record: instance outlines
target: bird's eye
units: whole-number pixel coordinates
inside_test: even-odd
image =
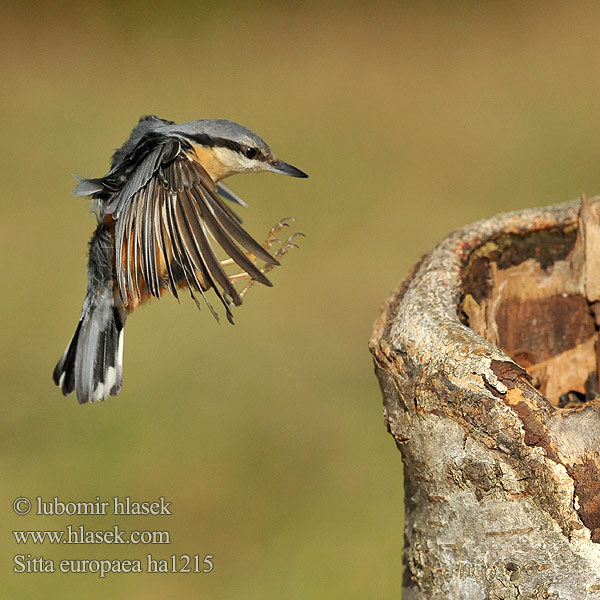
[[[250,147],[245,150],[245,156],[249,159],[255,159],[258,154],[258,152],[256,148]]]

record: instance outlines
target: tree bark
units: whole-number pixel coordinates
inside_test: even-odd
[[[385,419],[404,460],[406,507],[403,600],[458,599],[600,599],[600,258],[600,197],[551,207],[505,214],[467,226],[450,235],[421,260],[385,304],[369,341],[384,399]]]

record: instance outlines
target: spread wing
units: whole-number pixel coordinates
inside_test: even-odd
[[[246,251],[271,264],[279,263],[243,229],[238,218],[219,198],[217,187],[206,171],[197,161],[193,150],[180,140],[167,138],[149,152],[132,171],[121,189],[104,202],[103,213],[115,218],[115,248],[117,283],[125,305],[136,304],[148,294],[158,298],[165,288],[178,298],[177,286],[186,284],[195,300],[194,292],[203,293],[212,287],[226,309],[228,318],[232,318],[230,306],[241,304],[241,298],[225,272],[211,245],[211,241],[215,241],[234,262],[254,279],[266,285],[272,284],[246,255]]]

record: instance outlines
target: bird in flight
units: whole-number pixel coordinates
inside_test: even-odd
[[[122,147],[115,151],[109,173],[97,179],[78,179],[75,195],[92,197],[98,224],[90,243],[88,267],[88,287],[77,329],[53,372],[54,381],[66,396],[74,391],[80,404],[106,399],[110,395],[118,395],[122,385],[123,330],[127,316],[138,306],[168,291],[178,299],[179,289],[187,288],[198,305],[198,296],[203,296],[213,315],[219,317],[204,295],[211,288],[224,307],[228,320],[233,323],[231,307],[240,305],[247,289],[255,282],[272,285],[266,275],[294,243],[295,233],[272,254],[268,251],[277,241],[274,236],[292,219],[284,219],[272,228],[264,244],[259,244],[242,226],[239,218],[221,198],[245,206],[244,202],[222,182],[223,178],[239,173],[268,171],[300,178],[308,177],[304,172],[278,159],[263,140],[251,130],[231,121],[220,119],[201,120],[178,124],[150,115],[141,118]],[[235,264],[242,271],[231,274],[225,268]],[[244,289],[237,290],[234,283],[246,280]],[[214,247],[227,258],[219,259]]]

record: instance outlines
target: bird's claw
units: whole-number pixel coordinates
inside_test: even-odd
[[[267,248],[277,241],[275,237],[284,227],[289,227],[296,219],[289,217],[282,219],[271,228],[263,244],[263,247]]]
[[[275,225],[270,230],[265,241],[262,245],[265,249],[269,249],[276,244],[282,244],[272,255],[278,262],[290,250],[294,248],[298,249],[300,247],[293,241],[299,237],[305,237],[305,234],[301,232],[295,232],[283,243],[278,239],[274,237],[285,227],[289,226],[296,220],[293,218],[284,218]],[[255,279],[250,279],[243,289],[239,293],[241,299],[246,293],[255,283]],[[261,273],[265,274],[272,270],[277,265],[271,264],[267,264],[260,269]]]
[[[304,233],[300,232],[295,232],[288,238],[274,254],[274,258],[278,260],[282,257],[291,249],[299,249],[299,246],[293,241],[298,237],[306,237]]]

